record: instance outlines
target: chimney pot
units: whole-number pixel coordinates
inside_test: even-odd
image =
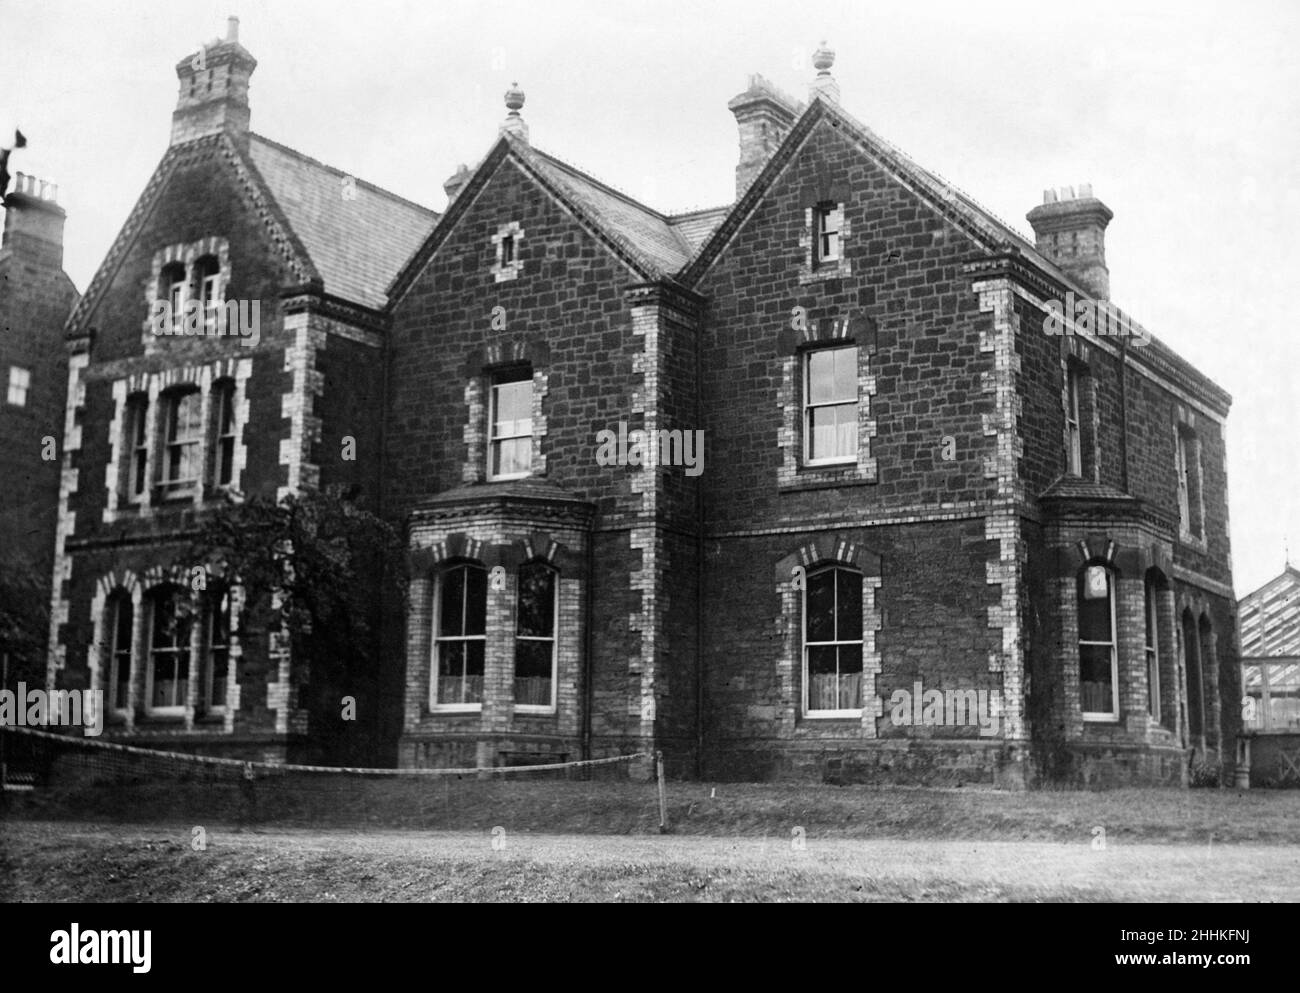
[[[237,44],[239,40],[239,18],[236,16],[229,16],[227,22],[227,34],[226,41],[233,44]]]
[[[1105,259],[1104,234],[1113,214],[1106,205],[1092,195],[1091,184],[1080,184],[1080,197],[1075,199],[1073,187],[1061,187],[1059,201],[1045,195],[1044,203],[1029,212],[1027,218],[1035,233],[1037,249],[1086,288],[1095,300],[1109,300],[1109,274]]]

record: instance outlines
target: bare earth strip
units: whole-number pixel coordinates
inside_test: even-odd
[[[13,822],[0,826],[0,898],[11,901],[584,901],[1009,901],[1293,901],[1300,900],[1300,845],[1114,843],[1099,851],[1088,842],[900,840],[805,837],[802,851],[791,837],[735,838],[688,836],[373,831],[205,828],[206,851],[192,850],[192,827]]]

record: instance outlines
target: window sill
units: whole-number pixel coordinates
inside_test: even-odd
[[[555,707],[541,707],[533,705],[520,705],[516,704],[514,708],[514,714],[521,716],[548,717],[556,716],[558,709]]]
[[[482,704],[470,704],[468,705],[431,705],[428,709],[429,716],[472,716],[482,713]]]
[[[1089,723],[1118,725],[1120,721],[1119,715],[1115,714],[1085,713],[1081,715],[1084,722]]]
[[[485,482],[492,483],[514,481],[529,478],[533,475],[530,471],[522,473],[505,475],[486,475]]]
[[[830,711],[821,711],[805,712],[802,719],[820,721],[832,721],[836,720],[860,722],[864,710],[856,710]]]

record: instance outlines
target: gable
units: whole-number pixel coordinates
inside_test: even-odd
[[[235,212],[253,221],[261,232],[260,241],[291,281],[302,284],[317,277],[316,269],[281,211],[243,155],[227,135],[223,133],[170,148],[154,172],[66,324],[64,333],[74,338],[85,334],[93,321],[107,328],[115,323],[96,314],[110,289],[121,289],[121,271],[128,258],[155,252],[162,244],[140,245],[141,234],[150,231],[149,240],[188,241],[185,229],[202,230],[198,238],[212,233],[211,225],[233,218]],[[190,193],[177,191],[191,183],[185,177],[202,177],[208,182],[222,184],[230,195],[226,204],[204,218],[206,208],[214,207],[219,199],[198,182]],[[145,305],[142,285],[139,289],[140,317],[126,333],[138,335]]]

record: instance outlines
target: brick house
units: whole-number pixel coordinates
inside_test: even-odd
[[[176,65],[179,87],[170,144],[66,326],[69,375],[56,534],[48,681],[70,688],[104,690],[108,737],[273,761],[314,750],[298,684],[311,678],[294,666],[285,640],[264,630],[238,587],[195,583],[177,562],[205,515],[226,501],[287,494],[336,482],[378,492],[385,288],[432,227],[438,215],[249,131],[248,85],[257,62],[239,42],[233,17],[227,35]],[[199,334],[154,334],[187,314],[197,314]]]
[[[56,186],[18,171],[13,188],[5,197],[3,240],[0,244],[0,389],[0,476],[5,480],[6,496],[0,508],[0,544],[8,580],[37,589],[38,577],[49,575],[60,472],[56,449],[62,436],[68,362],[62,346],[62,328],[79,295],[62,267],[65,212],[58,203]],[[38,683],[42,658],[36,655],[10,658],[10,683],[20,676]],[[22,647],[4,645],[3,650],[27,656]],[[43,646],[44,637],[33,634]]]
[[[517,86],[506,93],[507,118],[485,158],[447,180],[448,208],[440,217],[250,132],[247,86],[256,61],[231,35],[181,63],[171,145],[68,324],[69,384],[55,553],[50,681],[106,690],[113,736],[281,760],[320,744],[296,693],[294,660],[257,625],[238,588],[191,592],[169,566],[210,507],[253,494],[281,495],[337,481],[361,486],[408,535],[407,602],[388,605],[378,713],[396,711],[369,765],[498,765],[664,750],[672,775],[940,782],[1186,782],[1189,761],[1231,760],[1239,692],[1222,436],[1230,397],[1142,328],[1095,334],[1100,313],[1113,325],[1103,245],[1111,211],[1086,189],[1051,194],[1030,213],[1031,243],[846,113],[824,47],[807,104],[795,102],[758,77],[730,103],[741,143],[733,204],[666,216],[531,144]],[[258,340],[153,335],[156,305],[259,304]],[[171,624],[181,597],[193,605],[193,624]],[[344,439],[356,441],[354,461],[337,457]]]
[[[392,286],[385,508],[409,528],[410,612],[388,628],[392,652],[405,654],[405,705],[398,761],[405,766],[515,763],[662,748],[674,773],[719,778],[820,777],[916,781],[1186,782],[1189,759],[1231,762],[1238,691],[1223,435],[1230,397],[1110,304],[1103,236],[1112,212],[1086,189],[1052,192],[1029,214],[1030,242],[847,114],[823,47],[808,104],[795,103],[760,77],[730,103],[741,137],[734,204],[685,215],[664,215],[531,145],[518,88],[507,92],[508,119],[482,163],[448,180],[449,208]],[[603,458],[601,437],[638,435],[678,445],[648,457]],[[705,459],[692,470],[686,442],[702,430]]]

